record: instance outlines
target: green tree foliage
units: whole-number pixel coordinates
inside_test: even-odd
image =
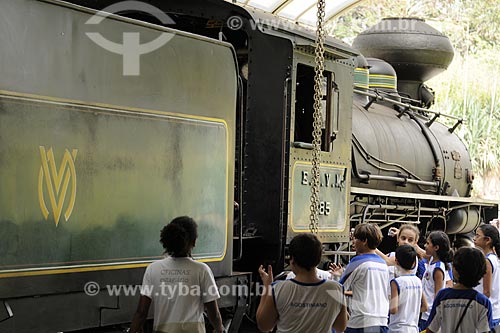
[[[329,25],[329,33],[351,44],[355,36],[385,17],[415,17],[424,18],[426,22],[442,32],[449,37],[455,50],[455,57],[447,71],[426,83],[436,91],[436,103],[432,108],[443,113],[451,114],[465,118],[467,122],[459,128],[458,133],[468,146],[472,157],[475,172],[480,178],[479,185],[491,183],[486,177],[500,178],[500,59],[500,21],[500,6],[498,0],[367,0],[357,7],[341,16]],[[500,189],[479,188],[477,195],[500,198]]]
[[[334,36],[347,40],[353,39],[356,35],[378,22],[382,17],[419,17],[435,23],[447,35],[452,39],[457,52],[463,55],[470,52],[475,53],[484,49],[498,47],[500,39],[500,26],[497,21],[500,16],[500,6],[498,0],[408,0],[404,1],[398,0],[366,0],[352,10],[341,16],[330,24],[330,33]]]

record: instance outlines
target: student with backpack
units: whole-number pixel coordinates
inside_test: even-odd
[[[456,283],[452,288],[447,288],[440,291],[434,300],[432,309],[427,323],[428,325],[426,333],[435,333],[440,329],[442,333],[489,333],[493,328],[491,304],[487,297],[473,289],[484,275],[486,271],[485,257],[481,251],[475,248],[462,247],[458,250],[453,260],[453,273]]]

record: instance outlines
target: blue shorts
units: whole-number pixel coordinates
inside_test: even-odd
[[[376,327],[357,328],[351,328],[347,327],[344,333],[388,333],[388,327],[384,326],[374,326]]]

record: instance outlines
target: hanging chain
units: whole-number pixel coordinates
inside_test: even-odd
[[[322,117],[321,113],[323,96],[322,92],[322,88],[324,65],[324,51],[325,31],[323,26],[325,14],[325,0],[318,0],[316,43],[315,54],[315,74],[314,97],[313,132],[312,170],[311,172],[312,176],[310,216],[310,221],[309,228],[312,233],[317,233],[319,228],[319,223],[318,212],[320,203],[319,198],[320,176],[321,139]]]

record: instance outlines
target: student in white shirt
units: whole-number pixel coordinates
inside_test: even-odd
[[[453,262],[453,273],[456,283],[452,288],[447,288],[440,291],[435,298],[428,322],[427,333],[434,333],[441,329],[441,333],[489,333],[493,327],[491,303],[484,295],[473,289],[479,282],[486,270],[485,258],[481,251],[475,248],[464,247],[459,249],[455,255]]]
[[[382,240],[382,234],[378,226],[367,223],[363,223],[356,226],[353,235],[353,245],[357,254],[350,262],[346,268],[340,280],[347,292],[352,292],[352,296],[350,304],[350,316],[345,333],[350,333],[371,332],[382,333],[387,332],[387,316],[389,312],[389,298],[388,294],[389,276],[388,267],[382,258],[375,254],[375,250]]]
[[[415,256],[416,258],[416,251],[414,247],[410,245],[402,245],[397,248],[395,253],[396,263],[396,276],[390,283],[391,289],[389,333],[419,333],[418,324],[420,312],[427,310],[427,303],[422,291],[422,282],[415,274],[414,269],[416,265]]]
[[[320,280],[334,280],[333,275],[330,271],[326,271],[318,268],[316,268],[316,272],[317,276]],[[295,278],[296,276],[294,272],[292,271],[288,273],[286,277],[286,280],[291,280]]]
[[[175,333],[205,333],[205,326],[203,313],[205,307],[210,322],[214,327],[216,332],[224,332],[220,313],[217,304],[217,299],[220,298],[211,269],[205,263],[197,262],[191,258],[191,252],[196,243],[197,235],[197,224],[191,217],[183,216],[174,219],[161,230],[160,240],[168,256],[161,260],[156,261],[148,266],[144,275],[138,307],[132,321],[130,329],[131,333],[142,332],[142,328],[147,316],[151,303],[154,303],[154,313],[153,332],[158,333],[177,332]]]
[[[427,327],[427,322],[434,299],[438,292],[445,287],[445,282],[448,275],[449,263],[452,259],[452,252],[450,248],[450,242],[447,234],[442,231],[432,231],[429,235],[426,241],[425,248],[426,253],[430,258],[426,266],[426,270],[422,280],[423,292],[430,309],[422,314],[418,329],[423,330]]]
[[[500,267],[498,258],[494,251],[498,254],[500,253],[500,235],[498,229],[494,226],[490,224],[482,224],[477,228],[474,240],[475,246],[481,250],[486,257],[486,272],[478,285],[475,289],[489,298],[492,305],[492,309],[493,323],[497,330],[500,330],[498,326],[500,322]]]
[[[412,224],[402,224],[399,229],[395,228],[389,228],[390,236],[395,234],[397,242],[397,246],[405,245],[409,245],[413,246],[417,251],[418,247],[418,241],[420,233],[417,227]],[[390,278],[394,278],[395,266],[396,265],[395,258],[395,252],[391,252],[386,255],[377,249],[376,254],[380,256],[387,264],[389,266]],[[419,258],[417,254],[416,258],[417,264],[413,270],[417,277],[422,278],[425,271],[425,264],[424,260]]]
[[[347,311],[342,287],[338,282],[318,278],[316,268],[322,257],[322,244],[314,234],[299,234],[293,238],[289,245],[290,261],[291,268],[295,275],[295,279],[273,282],[272,268],[269,264],[266,272],[261,264],[259,268],[259,273],[264,285],[264,291],[256,315],[258,328],[262,331],[270,331],[277,325],[277,333],[294,332],[330,333],[334,329],[340,332],[345,330],[347,319]]]

